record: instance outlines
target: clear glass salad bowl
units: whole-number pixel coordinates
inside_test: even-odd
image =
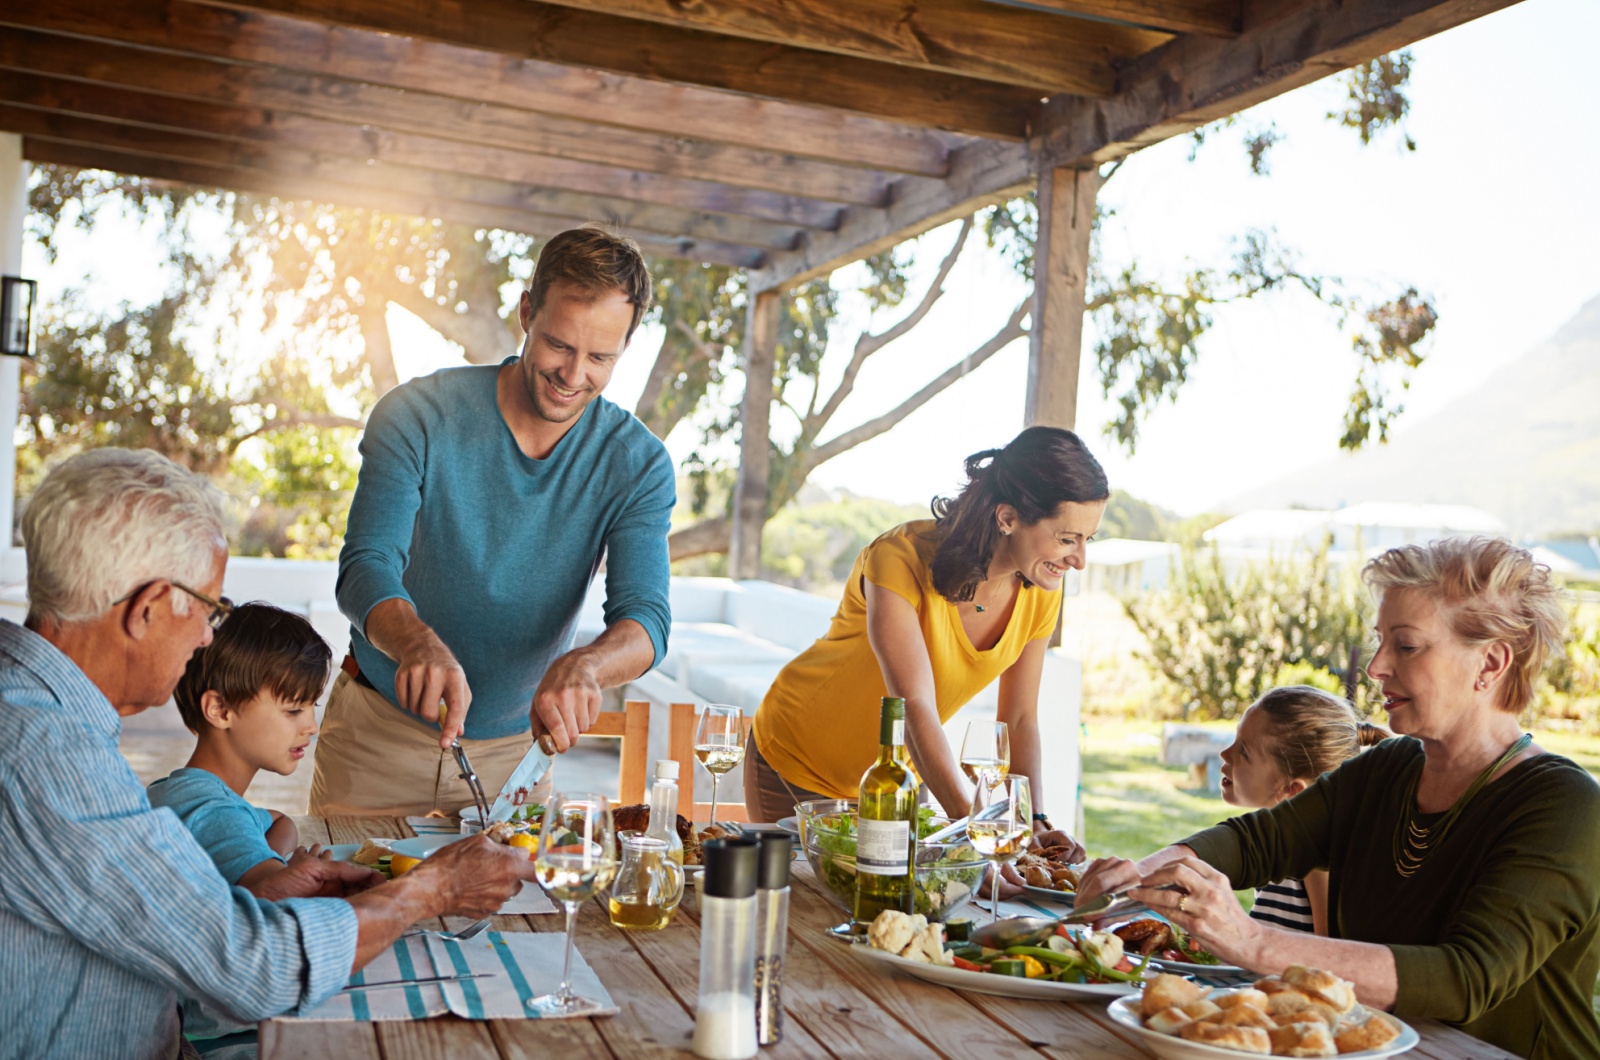
[[[796,806],[802,849],[830,897],[847,913],[853,912],[855,895],[856,803],[848,800],[816,800]],[[949,919],[975,896],[987,866],[963,835],[946,842],[919,843],[915,871],[915,911],[937,922]],[[919,825],[919,834],[927,835],[949,823],[949,819],[924,813]]]

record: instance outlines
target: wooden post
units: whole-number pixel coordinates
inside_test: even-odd
[[[1034,267],[1035,289],[1031,323],[1028,379],[1024,425],[1044,425],[1074,429],[1091,235],[1097,191],[1103,182],[1096,169],[1055,168],[1042,171],[1037,181],[1038,225]]]
[[[770,422],[780,292],[773,290],[757,293],[749,304],[746,327],[745,390],[741,411],[741,456],[734,498],[733,522],[728,568],[730,577],[744,579],[759,577],[761,536],[767,514]]]
[[[0,357],[0,469],[0,571],[6,581],[21,580],[23,566],[12,557],[12,537],[15,508],[15,450],[13,434],[18,421],[20,398],[20,357]],[[22,276],[22,256],[25,220],[28,204],[27,190],[29,167],[23,160],[21,135],[0,134],[0,274]],[[38,313],[35,309],[35,328],[39,328]]]

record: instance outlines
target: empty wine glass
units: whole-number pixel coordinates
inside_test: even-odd
[[[554,899],[562,903],[566,912],[566,946],[561,984],[557,992],[527,1000],[527,1007],[543,1016],[569,1016],[599,1011],[601,1002],[574,994],[569,979],[577,912],[581,904],[605,888],[615,876],[618,864],[609,799],[594,793],[553,793],[546,811],[534,855],[537,882]]]
[[[975,721],[968,722],[961,747],[960,766],[971,782],[993,788],[1008,777],[1010,757],[1008,727],[1004,722]]]
[[[1025,776],[1011,776],[995,786],[980,783],[976,785],[967,830],[968,837],[976,851],[995,867],[991,877],[991,919],[998,919],[998,888],[1002,866],[1020,855],[1032,839],[1031,781]]]
[[[737,766],[744,756],[741,709],[736,706],[709,704],[701,713],[695,739],[695,756],[712,778],[711,824],[715,824],[720,777]]]

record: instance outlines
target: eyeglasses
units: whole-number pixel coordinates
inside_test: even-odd
[[[214,630],[218,630],[234,609],[234,604],[226,597],[215,599],[173,579],[165,579],[173,586],[198,600],[210,608],[207,618],[208,625]],[[123,597],[113,601],[112,607],[132,599],[155,582],[150,582],[135,589]]]

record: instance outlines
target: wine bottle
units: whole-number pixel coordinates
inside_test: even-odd
[[[909,914],[914,912],[914,849],[916,838],[917,784],[908,764],[904,747],[905,701],[899,698],[884,697],[881,705],[879,754],[874,764],[864,773],[859,786],[857,829],[855,920],[870,924],[882,911],[892,909]]]

